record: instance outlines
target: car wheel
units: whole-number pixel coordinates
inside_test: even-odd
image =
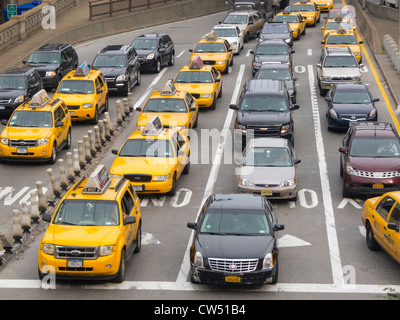
[[[248,43],[249,42],[249,38],[250,38],[248,31],[245,35],[244,40],[245,43]]]
[[[140,224],[137,232],[136,243],[136,247],[134,251],[134,253],[139,253],[141,249],[141,241],[142,243],[141,238],[142,238],[141,229],[141,224]]]
[[[57,150],[56,143],[54,143],[52,149],[52,153],[50,158],[49,159],[49,163],[51,164],[55,164],[57,159]]]
[[[71,148],[72,140],[71,131],[71,127],[68,131],[67,137],[66,139],[66,143],[64,147],[64,149],[69,150]]]
[[[352,192],[346,189],[345,185],[343,182],[342,194],[343,198],[351,198],[352,196]]]
[[[190,269],[190,279],[191,283],[195,284],[199,284],[201,282],[195,278],[194,273],[194,268],[191,264]]]
[[[215,95],[214,93],[214,98],[212,103],[210,107],[211,110],[215,110],[216,108],[216,100]]]
[[[128,79],[127,84],[126,90],[125,90],[124,94],[127,95],[128,95],[129,91],[130,93],[131,87],[131,83],[130,79]]]
[[[173,176],[172,186],[170,191],[167,194],[167,196],[175,196],[176,192],[176,187],[177,183],[176,182],[176,171]]]
[[[121,256],[119,269],[117,274],[116,276],[113,280],[113,282],[117,283],[121,283],[123,282],[125,278],[126,268],[126,259],[125,250],[122,250],[121,252]]]
[[[92,124],[96,124],[94,125],[98,124],[98,109],[96,105],[95,114],[93,118],[94,119],[91,119],[90,123]]]
[[[187,174],[190,172],[190,156],[189,154],[187,161],[187,162],[184,169],[182,173],[186,175]]]
[[[105,101],[103,112],[104,113],[109,111],[109,99],[107,94]]]
[[[278,257],[277,257],[274,264],[275,264],[275,266],[273,272],[271,284],[276,284],[278,282],[279,268],[278,261]]]
[[[226,62],[226,67],[223,72],[223,74],[228,74],[229,72],[229,64],[227,60]]]
[[[380,249],[380,247],[376,240],[375,239],[373,231],[371,226],[368,221],[367,223],[366,230],[366,240],[368,249],[369,249],[372,251],[376,251]]]
[[[137,77],[136,86],[139,86],[141,83],[141,73],[139,69],[137,71]]]
[[[169,63],[168,64],[169,66],[173,66],[175,62],[175,52],[172,52]]]
[[[159,60],[157,60],[155,68],[155,72],[158,73],[161,71],[161,61]]]

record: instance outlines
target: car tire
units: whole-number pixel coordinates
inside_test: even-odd
[[[154,69],[155,73],[159,73],[161,70],[161,61],[158,59],[156,63],[155,70]]]
[[[177,185],[176,176],[176,171],[173,176],[172,186],[170,191],[168,193],[167,191],[167,196],[175,196],[176,192]]]
[[[142,239],[141,228],[141,222],[138,228],[137,235],[135,242],[136,242],[136,247],[134,251],[134,253],[139,253],[141,250]]]
[[[109,111],[109,98],[107,94],[105,101],[103,112],[104,113]]]
[[[65,150],[69,150],[71,148],[72,142],[71,128],[69,128],[66,140],[66,143],[64,147]]]
[[[168,64],[169,66],[173,66],[175,62],[175,52],[172,52],[169,63]]]
[[[90,120],[90,123],[95,125],[98,124],[98,119],[99,121],[98,116],[98,109],[96,105],[95,114],[93,118],[93,119]]]
[[[190,170],[190,156],[189,154],[187,161],[187,162],[184,169],[183,170],[182,174],[186,174],[185,175],[189,174]]]
[[[278,280],[279,270],[278,257],[276,257],[276,259],[274,263],[275,266],[273,272],[272,276],[272,280],[270,284],[277,284]]]
[[[119,268],[118,272],[116,276],[113,280],[114,283],[121,283],[123,282],[125,278],[126,268],[126,257],[125,250],[124,248],[121,252],[121,255]]]
[[[342,193],[343,198],[351,198],[352,196],[352,192],[346,189],[345,185],[344,184],[343,182]]]
[[[57,160],[57,147],[55,142],[54,144],[53,142],[52,153],[49,159],[49,163],[51,164],[55,164]]]
[[[380,249],[380,247],[375,238],[374,235],[372,228],[369,222],[367,222],[366,231],[366,240],[368,249],[372,251],[376,251]]]
[[[139,68],[137,71],[137,77],[136,86],[139,86],[141,83],[141,72]]]
[[[228,74],[229,72],[229,64],[227,59],[226,63],[226,67],[223,72],[223,74]]]

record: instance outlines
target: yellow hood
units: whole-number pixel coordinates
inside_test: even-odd
[[[163,126],[181,126],[185,125],[189,127],[190,117],[188,113],[152,113],[142,112],[139,116],[137,121],[137,125],[140,126],[146,126],[146,125],[154,116],[158,116]]]
[[[51,136],[52,130],[54,128],[42,127],[37,127],[33,128],[29,127],[6,127],[3,131],[1,135],[2,137],[10,139],[40,139],[47,138]]]
[[[53,98],[58,98],[62,99],[65,103],[67,105],[81,105],[85,103],[92,103],[94,99],[94,94],[60,94],[56,93]]]
[[[140,174],[161,175],[165,175],[173,171],[173,167],[177,165],[177,159],[175,158],[148,157],[117,157],[111,166],[110,174],[120,175],[129,174]]]
[[[226,52],[224,53],[195,53],[193,57],[196,56],[201,56],[199,57],[203,60],[208,60],[223,61],[227,59],[227,54]]]
[[[193,93],[206,94],[210,93],[214,90],[213,89],[214,84],[210,83],[195,83],[191,84],[179,83],[175,83],[176,88],[181,91],[186,91],[190,93]]]

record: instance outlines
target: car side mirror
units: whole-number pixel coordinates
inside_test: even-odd
[[[359,41],[359,44],[363,44],[363,41]]]
[[[195,107],[190,107],[189,110],[191,112],[193,112],[197,110]]]
[[[6,119],[2,119],[1,122],[2,125],[7,125],[7,120]]]
[[[112,154],[118,155],[118,150],[117,149],[113,149],[112,151],[111,149]]]
[[[316,66],[319,68],[323,67],[322,66],[319,62]]]
[[[43,212],[42,219],[44,221],[50,223],[52,218],[52,215],[46,212],[44,214]]]
[[[192,52],[193,52],[193,49],[190,49],[187,51]]]
[[[294,54],[295,52],[295,50],[291,50],[291,52],[289,53]]]
[[[340,153],[342,153],[346,154],[347,152],[347,147],[340,147],[339,150]]]
[[[282,224],[275,224],[273,228],[275,232],[276,231],[284,230],[284,225]]]
[[[321,44],[325,44],[325,41],[321,41]]]
[[[372,102],[377,102],[381,99],[378,98],[373,98]]]
[[[364,68],[366,66],[364,64],[360,64],[359,67],[360,68]]]
[[[125,218],[123,222],[124,225],[132,224],[136,223],[136,217],[134,216],[129,216],[125,217]]]
[[[325,97],[325,101],[330,102],[333,100],[329,97]]]
[[[250,50],[250,54],[254,54],[254,50]]]
[[[184,156],[185,154],[184,150],[179,150],[178,152],[178,156]]]
[[[299,159],[294,159],[294,164],[302,163],[301,162],[301,160]]]
[[[397,232],[399,232],[399,224],[397,223],[390,223],[390,221],[387,225],[387,228],[393,230]]]
[[[103,93],[103,89],[99,89],[98,88],[97,93]]]
[[[297,110],[301,107],[297,104],[294,104],[291,108],[291,110]]]
[[[141,107],[137,107],[136,110],[136,111],[140,111],[138,112],[142,111],[142,108]]]
[[[192,229],[197,230],[197,223],[193,222],[188,222],[187,225],[188,228]]]
[[[238,110],[238,106],[236,104],[232,104],[228,107],[233,110]]]

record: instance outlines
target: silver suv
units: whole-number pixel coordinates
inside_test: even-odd
[[[360,69],[364,67],[363,63],[359,65],[355,56],[349,47],[345,48],[327,48],[322,50],[319,63],[317,65],[317,78],[321,96],[325,96],[334,84],[341,83],[358,83],[363,81]]]

